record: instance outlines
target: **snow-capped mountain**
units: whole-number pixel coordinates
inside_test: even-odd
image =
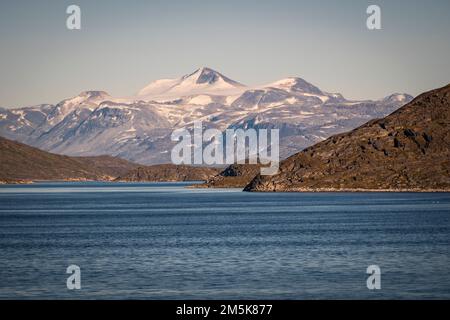
[[[215,95],[226,95],[235,94],[243,91],[246,87],[239,83],[230,79],[218,72],[206,67],[203,67],[190,74],[188,74],[177,79],[165,79],[154,81],[139,91],[135,99],[144,100],[165,100],[194,95],[208,94]]]
[[[228,128],[280,128],[281,157],[286,157],[332,135],[350,130],[374,118],[383,117],[412,100],[408,94],[394,94],[378,101],[349,101],[339,94],[326,92],[300,78],[286,78],[267,85],[252,87],[247,87],[209,68],[202,68],[178,79],[155,81],[141,90],[135,98],[114,98],[102,91],[87,91],[54,105],[41,105],[16,109],[0,109],[0,135],[15,140],[52,152],[70,155],[98,155],[107,154],[120,157],[144,164],[170,163],[170,151],[174,144],[169,138],[174,129],[191,125],[196,120],[203,121],[204,126],[224,130]]]

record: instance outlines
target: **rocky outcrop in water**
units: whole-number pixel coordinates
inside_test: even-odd
[[[203,184],[194,186],[200,188],[244,188],[260,171],[261,164],[232,164],[218,174],[209,179]]]

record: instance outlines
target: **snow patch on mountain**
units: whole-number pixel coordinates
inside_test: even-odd
[[[242,92],[246,87],[239,83],[226,77],[218,72],[206,67],[202,67],[194,72],[177,79],[166,79],[154,81],[139,91],[135,98],[139,100],[149,101],[150,100],[160,101],[187,96],[208,94],[215,95],[229,95],[235,93]]]

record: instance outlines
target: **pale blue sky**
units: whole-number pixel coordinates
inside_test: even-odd
[[[160,78],[177,77],[190,72],[201,66],[211,67],[238,81],[251,85],[263,84],[290,76],[299,76],[327,91],[340,92],[349,98],[379,98],[394,92],[405,92],[415,94],[450,83],[450,0],[312,0],[308,1],[294,0],[195,0],[161,1],[117,0],[27,0],[4,1],[0,2],[0,107],[10,107],[56,102],[85,90],[104,90],[115,96],[132,95],[149,82]],[[82,31],[70,31],[65,28],[66,6],[77,3],[82,9]],[[366,9],[369,4],[378,4],[382,9],[382,31],[370,31],[366,29]]]

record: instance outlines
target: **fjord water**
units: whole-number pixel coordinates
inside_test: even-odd
[[[189,189],[182,183],[135,184],[131,183],[39,183],[34,185],[0,186],[0,298],[145,299],[381,299],[450,298],[450,193],[244,193],[237,189],[219,190]],[[66,286],[66,269],[71,263],[81,267],[81,290],[68,290]],[[368,290],[366,285],[368,265],[379,265],[381,269],[381,290]]]

